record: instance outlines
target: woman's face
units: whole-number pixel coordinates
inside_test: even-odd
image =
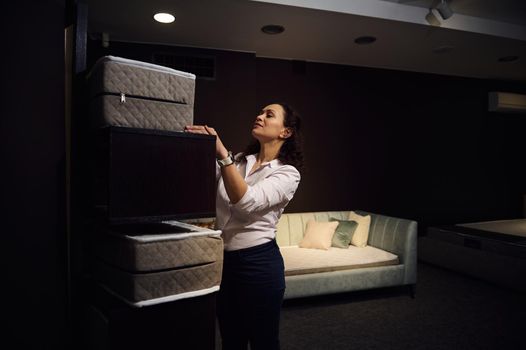
[[[263,142],[287,138],[290,134],[290,130],[284,126],[284,118],[285,112],[282,106],[278,104],[272,104],[263,108],[258,116],[257,116],[252,129],[252,134],[258,141]]]

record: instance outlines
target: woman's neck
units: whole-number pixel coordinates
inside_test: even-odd
[[[263,163],[269,162],[278,157],[281,146],[283,143],[283,141],[274,140],[268,143],[260,143],[260,149],[259,153],[257,157],[258,162]]]

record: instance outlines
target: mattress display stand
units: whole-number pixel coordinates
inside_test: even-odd
[[[153,349],[215,349],[215,327],[216,293],[138,308],[131,306],[103,288],[98,284],[91,281],[89,285],[90,300],[86,305],[84,312],[86,345],[88,349],[110,349],[114,350]]]
[[[215,302],[221,279],[223,256],[223,244],[220,231],[199,228],[179,220],[215,217],[216,169],[215,150],[216,136],[184,133],[185,126],[193,124],[195,75],[152,64],[119,57],[106,56],[99,59],[87,76],[90,124],[91,128],[88,162],[91,169],[93,225],[84,241],[86,261],[84,317],[84,342],[87,349],[142,349],[215,349]]]
[[[87,241],[89,249],[97,247],[103,250],[88,250],[90,266],[102,266],[102,270],[90,269],[86,285],[87,295],[84,313],[85,343],[88,349],[154,349],[158,348],[215,350],[216,325],[215,321],[216,298],[221,276],[223,246],[219,231],[184,223],[173,218],[190,220],[194,218],[215,216],[213,197],[215,172],[214,143],[210,138],[197,137],[170,132],[153,132],[134,129],[111,128],[109,134],[114,142],[122,134],[128,138],[117,146],[111,144],[106,149],[111,158],[107,158],[104,181],[99,181],[108,197],[99,213],[102,217]],[[189,152],[195,158],[192,163],[177,167],[163,166],[164,173],[155,175],[156,169],[159,165],[151,150],[157,150],[165,155],[176,153],[175,158],[185,158]],[[184,256],[182,266],[164,265],[176,254]],[[124,156],[134,149],[146,150],[142,160],[139,151],[131,162]],[[187,283],[190,276],[199,283],[189,289],[180,290],[179,285]],[[191,194],[189,190],[199,186],[200,200],[189,201]],[[157,185],[161,186],[169,198],[162,198],[159,193],[152,195]],[[175,273],[182,273],[186,269],[192,270],[180,280],[174,280]],[[203,256],[188,253],[188,247],[197,247]],[[143,293],[155,296],[135,299],[129,297]],[[146,280],[153,275],[153,282],[143,286],[138,280]],[[198,173],[188,177],[188,169],[192,171],[199,170],[209,175]],[[170,225],[169,231],[163,233],[157,227]],[[134,188],[149,189],[138,196]],[[178,175],[185,181],[170,183],[170,177],[177,180]],[[122,227],[132,228],[131,232],[119,232]],[[158,274],[168,274],[168,278],[163,280],[158,278]],[[153,174],[143,171],[145,163]],[[174,195],[183,200],[182,204],[173,199]],[[97,274],[108,270],[113,273]]]

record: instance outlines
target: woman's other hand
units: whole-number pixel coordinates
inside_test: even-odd
[[[216,136],[216,156],[219,160],[228,157],[228,152],[226,148],[223,144],[220,138],[215,129],[206,125],[189,125],[184,127],[184,131],[187,132],[199,134],[204,134]]]

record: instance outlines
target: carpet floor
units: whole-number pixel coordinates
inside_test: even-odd
[[[416,295],[414,299],[409,296],[406,289],[393,288],[290,300],[285,301],[282,310],[280,329],[281,350],[329,349],[331,350],[366,349],[525,349],[526,324],[526,297],[523,293],[507,289],[448,270],[419,262]],[[217,349],[221,349],[218,330],[216,336]]]

